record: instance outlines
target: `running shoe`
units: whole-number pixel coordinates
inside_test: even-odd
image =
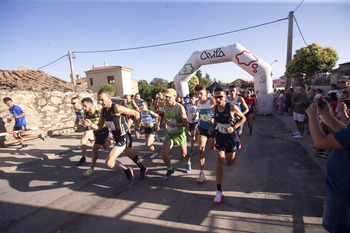
[[[80,161],[75,164],[78,166],[80,166],[84,164],[85,162],[86,164],[86,157],[81,157]]]
[[[148,169],[148,167],[142,167],[140,171],[140,178],[143,179],[144,178],[146,173],[147,173]]]
[[[242,147],[242,144],[240,142],[238,150],[239,148],[239,151]]]
[[[193,154],[193,150],[191,149],[190,148],[188,153],[191,157]]]
[[[158,156],[158,153],[156,152],[155,153],[151,153],[153,154],[149,157],[152,159]]]
[[[174,168],[171,170],[168,169],[166,174],[163,178],[163,180],[168,181],[173,173],[175,172],[175,168]]]
[[[292,133],[293,136],[300,135],[300,134],[297,130],[297,132]]]
[[[192,169],[191,168],[191,163],[187,164],[186,165],[186,173],[191,173]]]
[[[82,176],[89,177],[90,176],[93,171],[93,170],[94,169],[90,168],[82,174],[84,175]]]
[[[328,154],[325,152],[317,152],[315,155],[318,157],[326,159],[328,159]]]
[[[134,180],[134,176],[133,169],[130,165],[125,171],[125,174],[128,181],[128,183],[130,183]]]
[[[18,149],[20,150],[29,148],[29,146],[27,145],[23,145]]]
[[[204,172],[202,172],[203,173],[200,173],[199,177],[196,181],[198,182],[196,183],[203,183],[205,179],[206,181],[207,178]]]
[[[298,139],[302,139],[303,137],[303,136],[299,134],[299,135],[292,136],[294,137],[292,138]]]
[[[222,203],[222,201],[224,198],[224,196],[221,191],[216,191],[216,195],[214,199],[214,203],[219,204],[217,203]]]
[[[44,142],[45,140],[45,136],[43,134],[39,134],[38,137],[39,138],[43,140]]]

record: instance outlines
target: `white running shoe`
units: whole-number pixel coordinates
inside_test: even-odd
[[[296,135],[294,136],[293,137],[293,138],[298,139],[302,139],[304,137],[301,135]]]
[[[294,132],[292,135],[294,136],[299,135],[301,134],[297,131],[298,132]]]
[[[223,196],[222,192],[218,191],[216,191],[216,195],[214,199],[214,203],[222,203],[223,198],[224,200],[224,194]]]
[[[198,182],[196,183],[203,183],[205,179],[206,181],[207,178],[204,172],[202,173],[200,173],[199,177],[196,181]]]
[[[152,159],[158,156],[158,153],[156,152],[155,153],[151,153],[153,154],[149,157]]]

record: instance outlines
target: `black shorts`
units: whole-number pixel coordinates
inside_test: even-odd
[[[144,128],[145,135],[146,134],[154,134],[155,136],[156,132],[155,126],[150,127]]]
[[[130,133],[129,132],[122,136],[119,136],[113,135],[115,142],[115,146],[120,147],[124,146],[125,144],[126,146],[126,148],[132,147],[132,138]]]
[[[98,131],[94,131],[95,140],[95,144],[103,145],[105,143],[109,140],[109,132],[108,128],[103,128],[103,129]]]
[[[199,134],[207,137],[208,138],[215,138],[215,130],[214,133],[211,135],[209,134],[207,129],[205,129],[199,126]]]
[[[227,134],[219,133],[219,131],[216,135],[216,143],[215,145],[216,149],[230,153],[231,152],[235,152],[239,149],[240,140],[236,133],[231,134]]]
[[[190,132],[195,130],[196,126],[197,126],[198,122],[194,122],[196,123],[189,123],[189,130]]]
[[[18,127],[13,127],[13,131],[21,130],[25,130],[26,128],[26,126],[20,126]]]

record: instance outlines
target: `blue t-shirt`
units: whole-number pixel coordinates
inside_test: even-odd
[[[327,189],[341,195],[347,195],[350,199],[350,126],[340,131],[333,133],[333,135],[335,138],[344,149],[334,149],[330,154],[327,163],[327,176],[326,189]]]
[[[142,99],[138,100],[136,99],[135,101],[140,111],[141,107],[141,103],[145,100]]]
[[[14,105],[10,108],[9,109],[10,113],[15,117],[16,116],[22,115],[23,111],[19,106],[15,105]],[[19,118],[15,118],[15,123],[14,127],[19,127],[28,125],[27,124],[25,118],[25,116],[23,116]]]

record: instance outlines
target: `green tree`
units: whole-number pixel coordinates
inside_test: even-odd
[[[161,78],[155,77],[150,83],[151,86],[159,88],[162,87],[167,87],[168,85],[168,81]]]
[[[190,94],[191,92],[195,92],[195,91],[194,89],[197,84],[199,84],[199,81],[196,75],[194,75],[189,81],[188,83],[189,89]]]
[[[290,75],[304,73],[309,77],[310,77],[317,73],[322,72],[327,72],[331,70],[335,65],[338,58],[336,51],[330,47],[324,47],[320,46],[316,43],[311,44],[306,47],[303,47],[296,51],[294,55],[292,60],[287,64],[287,73]]]
[[[106,90],[113,96],[115,95],[116,91],[115,87],[110,84],[106,83],[104,84],[102,84],[100,88],[100,90]]]

